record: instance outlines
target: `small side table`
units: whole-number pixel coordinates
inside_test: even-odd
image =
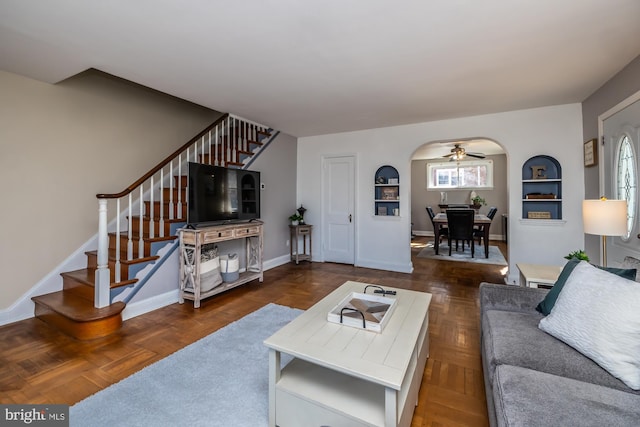
[[[312,230],[313,226],[308,224],[301,224],[299,225],[289,225],[290,229],[290,252],[291,260],[296,262],[297,265],[301,260],[312,261]],[[302,240],[303,252],[300,254],[299,242],[301,236]],[[309,243],[307,247],[307,236],[308,237]],[[295,246],[295,254],[294,251],[294,244]],[[309,252],[307,254],[307,248]]]
[[[518,263],[516,265],[520,272],[520,284],[528,287],[537,288],[539,287],[548,288],[552,288],[563,268],[564,267],[558,266],[538,265],[534,264]]]

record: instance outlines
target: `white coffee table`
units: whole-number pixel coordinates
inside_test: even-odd
[[[269,349],[269,426],[294,427],[305,425],[350,426],[410,426],[428,354],[428,310],[432,294],[384,287],[387,290],[395,290],[397,303],[389,321],[381,333],[356,328],[326,321],[328,312],[351,292],[362,292],[367,284],[348,281],[264,342]],[[281,352],[291,355],[295,358],[284,367],[281,367]]]
[[[520,272],[520,283],[527,287],[537,288],[540,287],[552,287],[557,280],[563,268],[560,266],[555,266],[521,263],[517,263],[516,265]]]

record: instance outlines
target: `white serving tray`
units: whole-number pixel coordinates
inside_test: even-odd
[[[351,292],[345,296],[345,298],[328,313],[327,320],[330,322],[341,324],[348,326],[380,333],[388,322],[396,306],[396,299],[379,295]],[[371,311],[364,310],[365,319],[363,328],[363,320],[361,315],[347,315],[347,313],[355,313],[350,310],[345,310],[341,320],[341,312],[344,307],[354,308],[353,299],[360,308],[367,308]],[[385,303],[389,307],[384,307]]]

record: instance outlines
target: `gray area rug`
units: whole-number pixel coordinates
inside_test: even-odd
[[[476,245],[474,257],[471,257],[471,250],[469,245],[465,245],[465,251],[460,250],[462,246],[460,242],[458,253],[455,250],[455,243],[452,249],[452,255],[448,256],[449,248],[445,240],[439,247],[439,254],[435,255],[434,242],[430,240],[425,248],[420,251],[417,257],[449,261],[458,261],[484,264],[503,265],[508,265],[503,255],[497,246],[489,245],[489,258],[485,258],[484,253],[484,245]]]
[[[262,342],[299,315],[303,311],[274,304],[269,304],[260,309],[126,378],[70,407],[70,425],[80,427],[105,426],[210,426],[259,427],[268,425],[268,350]]]

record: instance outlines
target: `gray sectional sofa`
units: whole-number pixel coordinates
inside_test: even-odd
[[[481,331],[482,359],[490,426],[563,426],[640,426],[640,392],[632,389],[588,358],[570,346],[539,329],[538,325],[543,316],[535,308],[544,298],[548,290],[496,284],[481,283],[480,289]]]

